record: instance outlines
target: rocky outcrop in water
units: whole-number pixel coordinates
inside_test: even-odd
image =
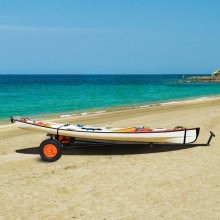
[[[211,77],[215,79],[220,79],[220,69],[217,69],[212,75]]]
[[[196,82],[216,82],[220,83],[220,69],[217,69],[216,71],[211,74],[211,76],[195,76],[185,77],[182,79],[177,81],[180,82],[189,82],[187,83]]]

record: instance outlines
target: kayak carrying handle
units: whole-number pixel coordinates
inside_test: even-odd
[[[210,146],[210,143],[213,137],[215,137],[215,135],[211,130],[210,132],[210,136],[206,145],[206,146]]]
[[[57,139],[59,136],[59,130],[60,128],[65,126],[65,127],[70,125],[68,124],[63,124],[65,125],[61,125],[61,126],[57,128]]]

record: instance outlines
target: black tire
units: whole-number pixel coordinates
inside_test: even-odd
[[[62,153],[63,150],[60,142],[56,140],[51,139],[47,139],[42,142],[39,147],[39,153],[42,159],[43,160],[48,162],[52,162],[56,161],[61,157]]]

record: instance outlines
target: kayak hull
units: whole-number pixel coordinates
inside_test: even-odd
[[[193,128],[185,129],[187,128],[177,129],[156,129],[151,131],[145,132],[122,132],[111,129],[110,130],[104,129],[97,130],[95,129],[91,131],[87,130],[78,129],[74,126],[61,124],[51,123],[40,124],[32,121],[26,121],[14,120],[13,122],[17,127],[33,131],[41,132],[49,134],[76,138],[81,139],[87,139],[97,141],[95,140],[104,141],[110,141],[127,142],[150,143],[175,143],[184,144],[191,143],[195,142],[199,134],[200,128]]]

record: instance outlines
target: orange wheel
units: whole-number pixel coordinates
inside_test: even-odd
[[[55,157],[57,154],[57,150],[56,146],[55,146],[52,144],[48,144],[44,146],[43,151],[45,155],[46,156],[50,158]]]
[[[51,162],[58,160],[61,157],[62,153],[62,146],[60,142],[56,140],[50,139],[49,139],[42,142],[39,148],[39,152],[41,157],[44,161]]]

